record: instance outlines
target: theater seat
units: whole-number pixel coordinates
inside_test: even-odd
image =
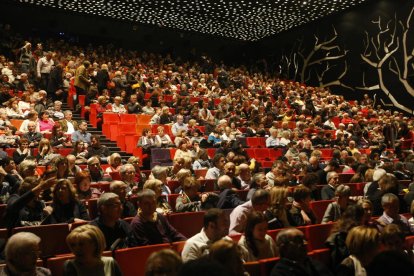
[[[254,262],[245,262],[243,265],[244,268],[247,273],[251,276],[261,276],[261,266],[260,262],[256,261],[252,261]]]
[[[334,201],[332,200],[320,200],[318,201],[314,201],[310,202],[310,207],[314,213],[317,219],[317,223],[321,223],[323,217],[328,205],[332,202]]]
[[[63,268],[65,261],[68,260],[74,259],[74,255],[72,254],[71,254],[63,256],[50,258],[47,261],[47,269],[48,267],[51,271],[51,274],[54,276],[63,276],[64,269]]]
[[[66,244],[66,238],[69,233],[69,224],[52,224],[50,225],[31,226],[23,227],[18,227],[13,229],[13,234],[20,232],[30,232],[40,237],[41,239],[41,257],[46,258],[61,254],[65,254],[70,252]]]
[[[203,226],[204,216],[204,212],[188,212],[186,213],[173,213],[168,215],[168,220],[173,227],[179,232],[181,233],[188,238],[189,238],[200,232]]]
[[[169,243],[162,244],[145,246],[130,248],[122,249],[114,251],[114,257],[119,265],[124,276],[132,276],[145,275],[145,268],[146,262],[149,256],[153,253],[163,249],[167,249],[171,248]]]
[[[308,241],[308,246],[309,250],[313,251],[314,250],[325,248],[325,242],[329,235],[330,235],[332,228],[334,224],[332,223],[328,223],[326,224],[322,224],[310,225],[306,227],[305,232],[305,236],[307,237]]]
[[[261,269],[261,276],[270,275],[273,268],[280,259],[279,257],[277,257],[273,258],[263,259],[259,261]]]

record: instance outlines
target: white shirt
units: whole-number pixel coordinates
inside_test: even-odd
[[[244,230],[246,223],[247,219],[247,215],[253,210],[252,202],[250,200],[238,206],[231,212],[230,216],[230,220],[229,235],[233,235],[238,234],[244,232]]]
[[[208,170],[206,174],[205,179],[218,179],[220,175],[220,170],[216,167],[215,167],[208,169]]]
[[[47,60],[46,57],[41,57],[43,58],[40,58],[37,64],[37,73],[38,77],[40,77],[42,73],[50,74],[52,68],[54,64],[54,63],[53,59]]]
[[[75,131],[74,126],[70,121],[67,121],[67,130],[66,134],[71,134]]]
[[[200,232],[192,237],[186,241],[183,250],[181,254],[183,262],[188,262],[188,261],[197,259],[203,256],[208,255],[209,251],[209,248],[212,243],[209,239],[205,233],[203,228]]]

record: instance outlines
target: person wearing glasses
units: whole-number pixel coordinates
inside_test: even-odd
[[[330,200],[334,198],[336,189],[340,183],[339,182],[339,178],[338,174],[334,171],[332,171],[328,173],[326,178],[327,180],[327,185],[322,188],[321,193],[321,199],[324,200]]]

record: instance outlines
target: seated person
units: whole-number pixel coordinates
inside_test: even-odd
[[[156,211],[161,214],[165,215],[172,212],[172,209],[168,202],[166,197],[162,195],[162,188],[163,184],[160,180],[156,179],[150,179],[145,182],[143,189],[149,189],[153,191],[154,191],[155,195],[156,195],[157,203]]]
[[[111,181],[111,177],[105,174],[100,164],[100,161],[98,157],[92,157],[87,160],[87,170],[89,171],[91,178],[92,182]]]
[[[127,246],[127,239],[130,233],[130,225],[125,221],[120,219],[122,212],[122,204],[119,198],[116,194],[108,192],[103,194],[98,200],[98,204],[99,216],[89,224],[96,226],[101,230],[105,237],[106,245],[105,250],[110,250],[112,251],[119,248],[123,248]]]
[[[39,254],[41,239],[33,233],[27,232],[19,232],[10,237],[7,242],[4,252],[5,256],[6,265],[0,268],[0,275],[39,275],[45,276],[52,275],[49,269],[37,266],[36,262]]]
[[[169,135],[165,133],[164,126],[159,126],[157,129],[158,133],[155,137],[155,145],[158,147],[170,147],[174,146],[174,144],[171,139]]]
[[[292,206],[289,212],[292,219],[293,226],[301,226],[308,225],[316,223],[316,218],[313,212],[310,208],[309,204],[311,200],[311,191],[309,188],[299,185],[294,189],[293,196],[294,202],[293,200]]]
[[[61,223],[70,223],[77,222],[86,221],[90,220],[86,207],[78,200],[76,194],[76,190],[70,181],[66,179],[62,179],[57,182],[53,189],[53,200],[52,205],[53,211],[51,215],[47,221],[52,224]]]
[[[384,211],[381,217],[377,220],[378,224],[378,229],[382,232],[384,227],[389,224],[395,224],[399,226],[402,232],[406,235],[412,234],[411,232],[410,225],[407,220],[404,216],[399,214],[400,206],[399,197],[391,193],[387,193],[382,196],[381,201],[382,206]]]
[[[139,185],[140,183],[135,181],[136,171],[134,165],[130,164],[124,164],[126,165],[122,165],[119,172],[120,172],[121,181],[128,185],[127,190],[127,194],[132,195],[136,194],[141,190],[142,190],[143,185]]]
[[[34,176],[26,177],[22,184],[21,183],[16,194],[12,194],[8,200],[5,212],[4,219],[5,226],[9,229],[16,227],[35,225],[40,225],[42,222],[52,211],[51,207],[46,207],[45,203],[39,199],[39,195],[45,190],[50,189],[56,182],[56,178],[52,178],[47,180],[41,180],[39,183],[38,177]]]
[[[185,177],[182,187],[182,193],[177,197],[176,202],[176,212],[195,212],[201,210],[201,202],[207,198],[207,194],[203,195],[200,197],[198,193],[200,186],[198,180],[193,177]]]
[[[244,203],[238,206],[231,212],[230,216],[230,220],[229,233],[230,235],[242,233],[245,231],[246,226],[246,222],[248,214],[254,211],[263,212],[268,209],[270,201],[270,196],[269,191],[262,189],[256,191],[253,195],[251,200]]]
[[[293,276],[312,275],[320,275],[329,276],[333,274],[323,265],[308,257],[304,234],[303,232],[295,228],[287,228],[279,232],[276,238],[276,244],[279,249],[280,257],[281,258],[273,268],[270,276],[289,275]],[[285,274],[288,270],[289,274]]]
[[[108,174],[114,172],[119,172],[119,169],[120,171],[122,165],[122,161],[121,157],[119,153],[112,153],[108,159],[108,163],[110,166],[104,171]]]
[[[290,215],[287,205],[288,201],[288,197],[289,191],[287,187],[283,187],[275,186],[270,189],[270,205],[268,209],[264,213],[267,220],[269,229],[273,230],[274,229],[278,229],[291,226]]]
[[[91,138],[91,143],[88,148],[87,153],[87,157],[85,158],[89,158],[93,156],[97,156],[99,157],[101,162],[106,163],[110,154],[110,152],[108,148],[104,145],[101,145],[100,143],[100,139],[99,135],[92,135]]]
[[[248,262],[257,261],[261,259],[272,258],[277,256],[277,249],[275,243],[272,238],[268,235],[266,233],[268,229],[268,224],[266,219],[262,212],[253,212],[248,214],[247,218],[245,231],[238,243],[240,247],[243,261]]]
[[[122,181],[116,180],[117,181],[112,181],[110,184],[110,192],[114,193],[118,195],[123,207],[122,210],[121,218],[132,217],[136,216],[136,208],[132,202],[127,199],[127,184]]]
[[[77,193],[79,201],[80,200],[87,200],[91,199],[98,198],[100,197],[101,193],[97,188],[92,188],[91,185],[91,180],[90,173],[87,171],[80,171],[75,175],[74,184],[76,184],[77,188]]]
[[[340,184],[336,189],[335,192],[335,201],[329,204],[326,210],[322,220],[322,223],[334,222],[338,220],[341,216],[341,214],[345,211],[348,206],[350,202],[349,198],[351,195],[351,190],[349,186]]]
[[[350,230],[347,236],[346,241],[346,245],[349,251],[350,256],[344,259],[337,269],[337,275],[366,275],[366,269],[374,257],[379,253],[380,239],[380,235],[379,231],[375,228],[370,227],[366,226],[356,226]]]
[[[322,200],[330,200],[334,198],[336,189],[339,184],[339,177],[337,173],[333,171],[331,172],[329,172],[326,177],[327,181],[327,185],[322,188],[321,192],[321,196]]]
[[[231,179],[228,175],[223,175],[218,178],[217,184],[220,191],[219,195],[219,199],[217,204],[217,208],[224,209],[232,209],[244,203],[244,201],[240,199],[237,193],[232,189],[232,184]]]
[[[181,253],[183,262],[186,262],[200,258],[200,257],[208,255],[209,245],[214,243],[214,242],[223,238],[228,234],[228,220],[224,212],[221,209],[213,208],[206,211],[204,215],[203,223],[203,227],[199,233],[187,240]]]
[[[105,238],[102,232],[98,227],[91,225],[83,225],[72,230],[66,239],[69,248],[75,256],[75,258],[65,261],[63,269],[63,275],[104,275],[121,276],[122,273],[116,261],[111,257],[101,256],[106,247]]]
[[[145,189],[138,194],[138,200],[140,208],[138,209],[138,213],[131,223],[132,232],[130,246],[139,246],[165,243],[169,243],[186,240],[186,238],[173,227],[169,223],[165,216],[156,212],[156,195],[154,191],[147,189]]]
[[[27,125],[27,127],[28,131],[23,134],[22,138],[25,138],[29,143],[29,147],[33,148],[37,147],[39,143],[43,136],[42,135],[40,132],[36,131],[36,123],[32,121],[30,121]]]

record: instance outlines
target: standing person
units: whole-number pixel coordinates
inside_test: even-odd
[[[44,90],[46,90],[48,86],[50,74],[52,69],[54,65],[54,62],[52,58],[52,52],[47,52],[46,55],[39,59],[37,63],[37,77],[40,81],[40,88]]]
[[[75,259],[66,261],[64,265],[64,276],[87,275],[91,275],[104,276],[108,275],[115,276],[121,276],[122,273],[116,261],[111,257],[102,256],[103,251],[106,247],[105,238],[102,232],[98,227],[91,225],[83,225],[76,228],[67,236],[66,241],[70,249],[75,256]]]
[[[46,90],[48,94],[52,99],[54,101],[59,100],[65,102],[67,97],[67,96],[63,88],[63,65],[61,64],[57,64],[50,72],[48,85]]]
[[[74,85],[75,86],[77,95],[85,95],[88,90],[91,83],[91,80],[89,76],[88,70],[90,66],[91,65],[89,61],[84,61],[82,65],[81,65],[76,69]]]

